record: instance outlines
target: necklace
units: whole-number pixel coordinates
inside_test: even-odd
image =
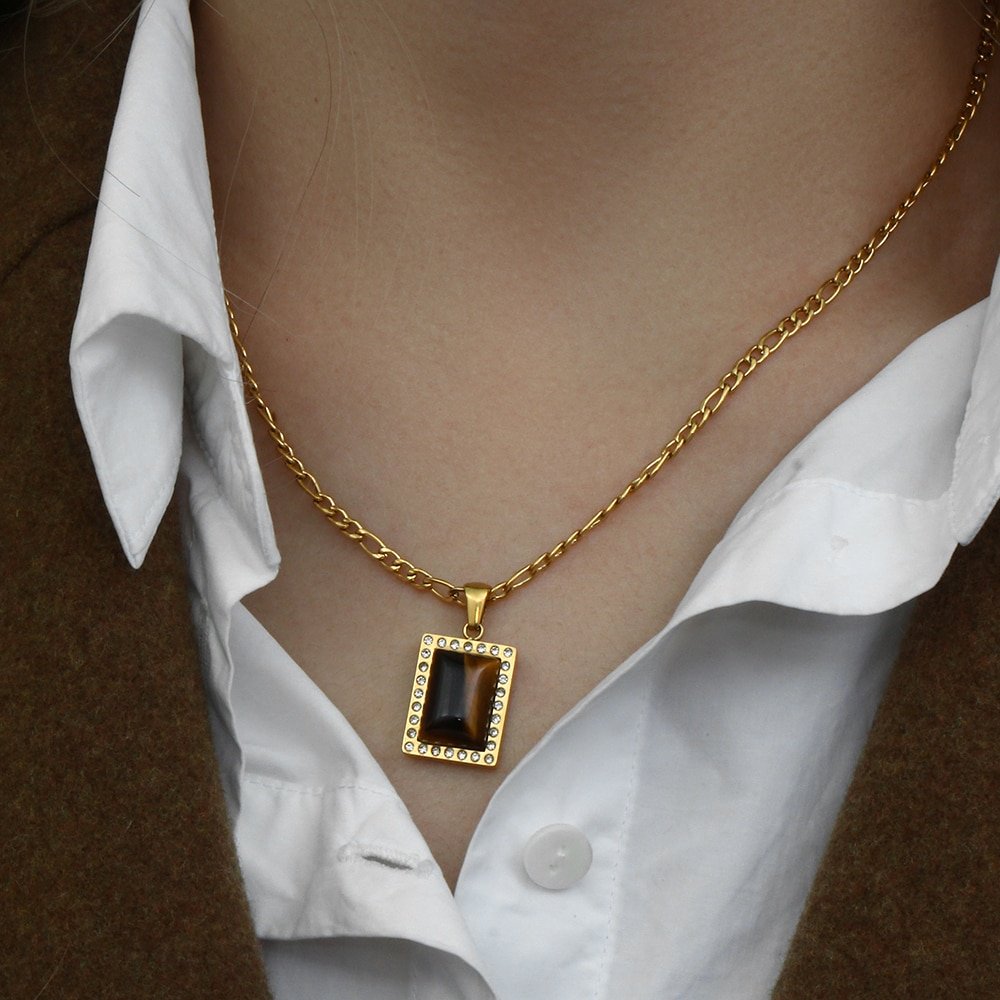
[[[659,453],[583,525],[496,585],[476,582],[459,586],[419,567],[385,543],[327,494],[293,449],[263,396],[227,296],[226,302],[231,334],[235,345],[245,387],[283,461],[316,508],[335,528],[401,581],[449,603],[464,606],[466,620],[461,636],[427,631],[420,638],[400,746],[405,754],[493,768],[498,760],[518,653],[513,645],[484,639],[483,615],[487,604],[504,598],[532,581],[647,483],[673,458],[753,371],[834,302],[886,242],[963,137],[983,98],[997,27],[995,0],[983,4],[982,26],[968,90],[957,119],[927,171],[873,235],[813,293],[755,342],[723,377]]]

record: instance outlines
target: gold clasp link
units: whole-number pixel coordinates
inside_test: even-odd
[[[487,602],[490,590],[489,585],[482,583],[467,583],[464,587],[468,621],[463,630],[463,634],[467,639],[476,640],[482,637],[484,629],[482,622],[485,606]]]

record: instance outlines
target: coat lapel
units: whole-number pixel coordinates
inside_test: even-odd
[[[91,233],[93,209],[131,32],[104,45],[131,12],[129,3],[90,0],[50,18],[0,22],[0,214],[0,380],[0,413],[7,429],[0,453],[0,659],[0,751],[3,779],[0,809],[0,997],[94,997],[264,1000],[267,989],[221,796],[192,635],[176,520],[168,520],[141,573],[127,567],[110,526],[76,416],[67,371],[69,340]]]
[[[958,551],[940,586],[922,599],[843,806],[774,994],[777,1000],[816,998],[983,998],[1000,996],[1000,600],[996,570],[1000,562],[1000,515],[994,515],[970,548]]]

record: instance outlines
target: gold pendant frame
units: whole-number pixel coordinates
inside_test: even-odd
[[[516,648],[503,643],[427,632],[422,636],[415,666],[401,748],[406,755],[488,768],[495,767],[498,762],[517,654]],[[459,656],[476,661],[498,660],[496,682],[487,693],[488,701],[484,703],[485,718],[481,739],[465,740],[429,735],[427,731],[433,710],[428,708],[434,693],[435,671],[445,670],[443,659],[446,655],[453,661]]]

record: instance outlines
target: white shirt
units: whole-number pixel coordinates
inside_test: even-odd
[[[141,10],[114,130],[72,347],[72,374],[79,410],[111,516],[129,560],[140,565],[180,472],[195,621],[202,649],[214,737],[250,904],[276,998],[573,1000],[764,998],[770,993],[889,672],[913,598],[935,584],[955,548],[974,537],[1000,492],[1000,291],[922,337],[803,440],[760,485],[700,571],[671,620],[549,731],[497,790],[471,842],[454,897],[395,791],[348,722],[241,605],[242,597],[274,579],[279,561],[223,304],[187,4],[182,0],[157,0]],[[593,851],[589,869],[564,889],[542,888],[526,874],[525,854],[543,869],[560,861],[554,848],[530,844],[537,830],[565,823],[570,846]]]

